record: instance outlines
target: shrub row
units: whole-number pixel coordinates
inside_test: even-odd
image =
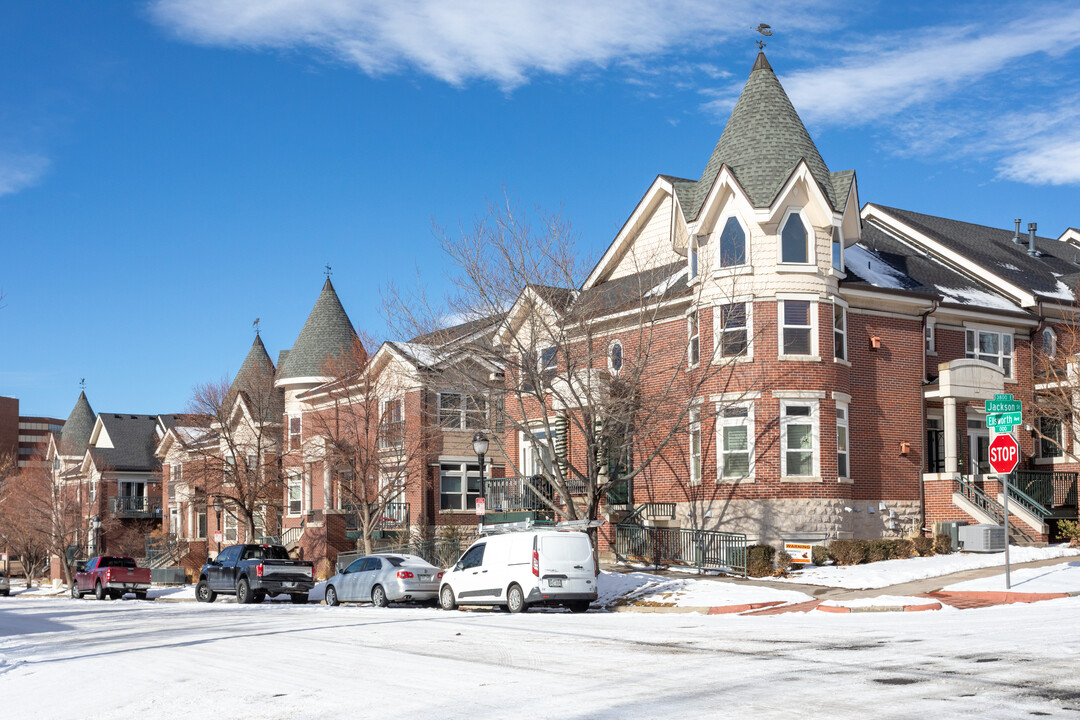
[[[827,547],[827,556],[839,565],[851,565],[895,559],[951,553],[951,541],[948,535],[939,535],[934,538],[918,537],[911,539],[833,540]],[[815,557],[815,564],[820,564]]]

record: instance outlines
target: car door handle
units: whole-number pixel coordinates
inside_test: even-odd
[[[575,568],[573,569],[583,569],[583,566],[579,565],[577,565],[573,567]]]
[[[480,572],[485,573],[489,572],[487,571],[489,570],[483,570]]]

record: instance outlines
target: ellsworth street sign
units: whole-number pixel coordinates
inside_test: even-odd
[[[986,417],[986,426],[991,429],[1000,429],[1011,430],[1013,426],[1018,425],[1022,423],[1022,414],[1019,412],[1010,412],[1006,413],[988,414]]]
[[[1017,442],[1011,435],[1003,434],[995,437],[989,445],[989,461],[993,469],[1000,474],[1007,474],[1013,472],[1019,462],[1019,450]]]

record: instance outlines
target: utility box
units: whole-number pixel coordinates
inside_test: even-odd
[[[941,535],[949,535],[951,542],[951,548],[954,552],[958,550],[960,546],[960,528],[968,525],[967,521],[949,521],[945,522],[935,522],[933,526],[934,536]]]
[[[977,524],[959,528],[959,537],[961,549],[967,552],[984,552],[989,553],[1005,551],[1005,530],[1004,526],[989,524]]]

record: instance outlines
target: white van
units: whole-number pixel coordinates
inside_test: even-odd
[[[512,613],[525,611],[532,605],[562,605],[574,612],[585,612],[591,603],[597,599],[597,577],[590,540],[587,534],[579,531],[549,530],[528,530],[484,537],[472,544],[455,565],[443,575],[439,597],[441,608],[452,611],[459,605],[503,605]]]

